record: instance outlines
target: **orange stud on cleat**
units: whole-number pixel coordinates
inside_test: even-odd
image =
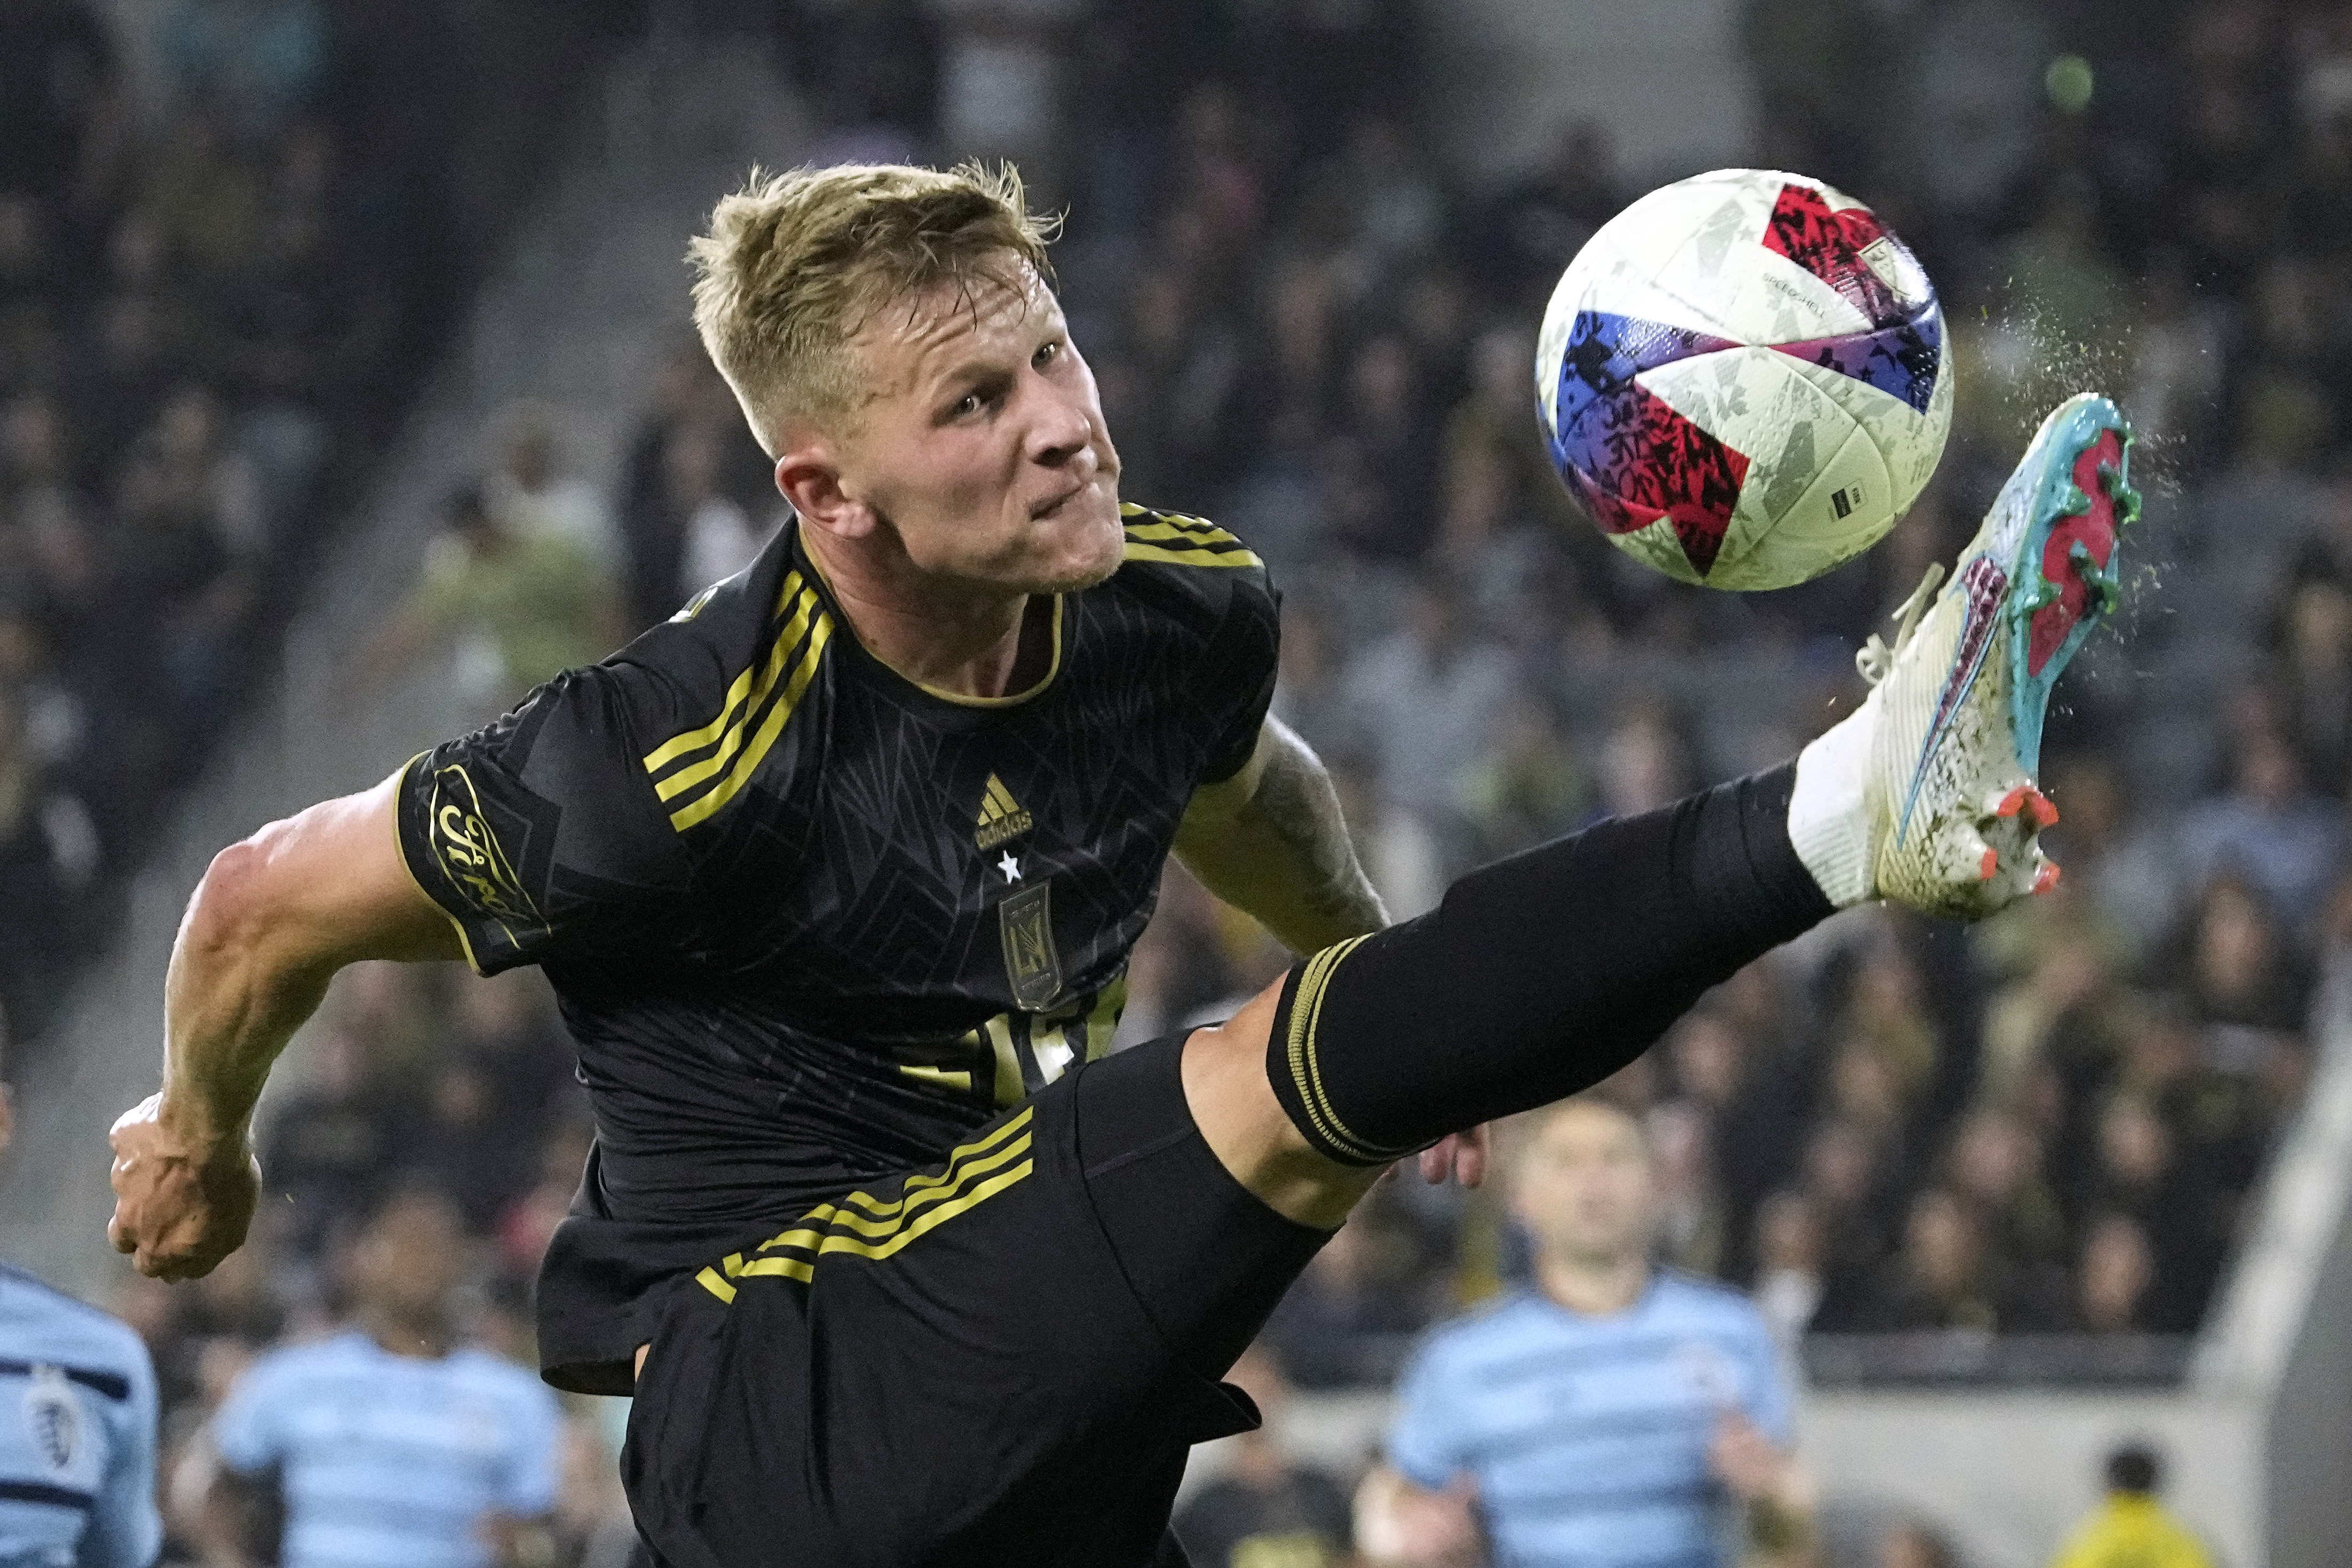
[[[1997,805],[1994,815],[2002,818],[2012,817],[2023,813],[2032,826],[2039,829],[2055,826],[2060,819],[2057,808],[2047,797],[2031,785],[2020,785],[2009,792]]]
[[[1983,851],[1979,879],[1988,882],[1993,879],[1999,870],[1999,860],[1997,852],[1992,847],[1988,847]]]
[[[2036,895],[2043,894],[2056,888],[2062,879],[2061,867],[2057,863],[2045,861],[2037,872],[2032,891]]]

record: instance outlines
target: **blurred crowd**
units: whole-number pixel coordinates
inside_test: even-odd
[[[1265,554],[1286,593],[1281,713],[1326,758],[1391,910],[1410,916],[1468,866],[1784,757],[1860,699],[1852,650],[1969,533],[2044,408],[2081,386],[2115,393],[2136,419],[2148,519],[2126,542],[2128,610],[2069,677],[2046,742],[2060,889],[1976,930],[1858,911],[1736,977],[1601,1092],[1641,1117],[1662,1163],[1666,1261],[1746,1286],[1792,1350],[1812,1334],[2144,1344],[2195,1330],[2244,1227],[2265,1160],[2311,1077],[2352,920],[2344,857],[2352,760],[2352,26],[2333,6],[2259,1],[1748,0],[1744,20],[1763,162],[1830,177],[1877,206],[1941,285],[1963,390],[1944,468],[1908,521],[1865,559],[1799,590],[1739,597],[1680,588],[1612,552],[1551,477],[1530,411],[1535,324],[1566,258],[1638,190],[1616,163],[1632,132],[1571,120],[1531,167],[1476,188],[1434,161],[1417,12],[1408,5],[801,0],[774,9],[778,55],[816,114],[819,159],[1011,155],[1070,220],[1056,261],[1076,337],[1099,379],[1131,500],[1215,517]],[[299,90],[194,46],[172,132],[129,157],[102,33],[16,0],[82,89],[35,130],[72,153],[24,160],[39,186],[0,198],[0,853],[63,886],[82,885],[200,738],[175,729],[225,685],[257,569],[365,379],[383,305],[345,132],[322,105],[332,34],[285,52]],[[191,1434],[257,1348],[327,1322],[342,1299],[352,1218],[394,1184],[426,1179],[449,1195],[474,1239],[463,1311],[485,1340],[526,1355],[528,1280],[576,1181],[591,1128],[541,983],[366,966],[337,985],[300,1084],[271,1106],[257,1243],[196,1288],[130,1285],[121,1306],[156,1348],[178,1465],[203,1468]],[[406,658],[447,653],[485,715],[537,679],[659,618],[760,548],[780,508],[723,387],[686,344],[653,388],[614,494],[571,479],[560,430],[520,410],[450,511],[423,586],[381,634]],[[1382,1384],[1423,1327],[1526,1277],[1527,1244],[1492,1195],[1388,1184],[1318,1258],[1267,1336],[1292,1382],[1324,1388]],[[1131,973],[1128,1040],[1213,1016],[1284,963],[1266,938],[1172,867]],[[562,1550],[583,1562],[612,1513],[610,1415],[568,1415]],[[60,276],[70,234],[103,261]],[[1888,1563],[1955,1561],[1916,1541]],[[201,174],[237,199],[184,195]]]
[[[0,1002],[20,1039],[38,1036],[83,954],[101,942],[124,879],[151,845],[158,810],[202,763],[268,656],[349,482],[383,447],[513,196],[623,3],[518,5],[499,17],[460,16],[443,0],[171,0],[125,8],[82,0],[0,0],[0,871],[13,895],[0,910]],[[526,44],[537,93],[465,93],[467,63],[498,63]]]

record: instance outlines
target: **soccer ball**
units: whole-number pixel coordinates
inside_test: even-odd
[[[1780,172],[1724,169],[1654,190],[1604,225],[1572,260],[1550,299],[1538,342],[1537,382],[1541,417],[1554,467],[1614,545],[1683,581],[1725,589],[1762,590],[1800,584],[1847,561],[1882,538],[1928,482],[1947,441],[1953,397],[1942,315],[1933,284],[1908,250],[1868,209],[1821,182]]]

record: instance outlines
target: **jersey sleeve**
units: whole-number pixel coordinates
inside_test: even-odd
[[[1412,1484],[1432,1490],[1443,1489],[1466,1466],[1469,1434],[1454,1389],[1458,1380],[1445,1367],[1441,1344],[1424,1344],[1403,1373],[1398,1385],[1396,1411],[1387,1436],[1386,1449],[1389,1463]]]
[[[1192,738],[1202,763],[1196,784],[1216,784],[1235,776],[1249,761],[1274,695],[1279,642],[1279,597],[1264,561],[1240,539],[1206,519],[1127,503],[1121,506],[1127,568],[1138,573],[1138,588],[1186,631],[1182,680]]]
[[[676,907],[690,882],[690,860],[661,808],[637,743],[625,671],[599,665],[565,672],[533,692],[521,707],[487,727],[414,758],[399,780],[397,822],[400,852],[413,878],[457,928],[472,965],[483,974],[556,959],[623,955],[677,940],[681,923]]]
[[[1249,761],[1275,696],[1279,654],[1279,596],[1264,564],[1233,569],[1231,595],[1226,616],[1211,646],[1203,689],[1220,694],[1225,710],[1219,714],[1202,782],[1214,784],[1234,777]]]
[[[156,1501],[157,1390],[152,1362],[144,1346],[133,1338],[123,1365],[129,1381],[128,1398],[114,1405],[109,1424],[109,1451],[99,1493],[77,1551],[78,1568],[149,1568],[161,1551],[163,1530]]]

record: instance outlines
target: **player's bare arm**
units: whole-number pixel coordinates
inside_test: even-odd
[[[1254,917],[1294,952],[1307,954],[1389,923],[1382,903],[1360,865],[1329,778],[1311,749],[1279,720],[1267,718],[1250,762],[1233,778],[1203,787],[1195,795],[1177,834],[1175,854],[1213,893]]]
[[[243,1242],[259,1185],[250,1131],[253,1110],[272,1065],[294,1032],[312,1015],[338,969],[358,961],[454,959],[464,956],[454,929],[412,879],[398,856],[393,825],[395,779],[366,791],[317,805],[220,852],[209,867],[183,917],[166,978],[166,1043],[163,1089],[121,1117],[111,1132],[116,1206],[109,1238],[144,1274],[168,1279],[201,1277]]]

